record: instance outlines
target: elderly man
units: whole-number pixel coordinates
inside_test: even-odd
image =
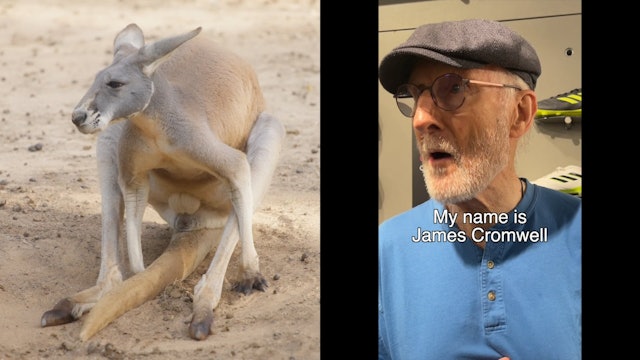
[[[581,199],[561,192],[539,186],[518,175],[515,169],[515,156],[519,140],[529,131],[537,110],[535,86],[542,69],[535,49],[521,36],[499,22],[479,19],[471,19],[419,26],[409,38],[384,57],[379,66],[380,83],[393,97],[401,113],[412,121],[429,200],[382,223],[379,228],[379,359],[581,359]]]

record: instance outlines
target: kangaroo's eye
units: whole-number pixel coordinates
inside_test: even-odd
[[[107,83],[107,86],[113,89],[115,89],[123,86],[124,84],[124,83],[116,81],[111,81]]]

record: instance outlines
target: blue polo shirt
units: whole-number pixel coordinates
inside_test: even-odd
[[[511,213],[495,215],[499,222],[487,232],[476,231],[474,237],[477,241],[488,239],[484,251],[474,244],[474,240],[464,236],[448,217],[443,204],[430,200],[379,225],[379,359],[453,359],[496,360],[506,355],[513,360],[564,360],[581,359],[581,202],[579,198],[527,182],[527,189],[522,200]],[[466,222],[480,221],[471,217]]]

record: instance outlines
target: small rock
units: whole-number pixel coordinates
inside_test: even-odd
[[[39,151],[42,150],[43,146],[43,144],[42,143],[39,143],[29,146],[28,150],[31,152]]]
[[[60,344],[60,349],[61,349],[67,352],[71,351],[75,350],[74,349],[73,345],[69,344],[66,342],[62,342],[61,346]]]

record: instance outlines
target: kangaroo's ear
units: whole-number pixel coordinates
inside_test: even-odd
[[[156,70],[159,65],[163,63],[174,50],[187,41],[198,35],[201,31],[201,26],[189,32],[181,35],[163,39],[145,46],[140,49],[140,54],[143,67],[143,71],[148,77]]]
[[[144,36],[142,31],[140,27],[133,23],[127,26],[119,32],[114,41],[114,60],[119,58],[134,51],[136,51],[144,46]]]

